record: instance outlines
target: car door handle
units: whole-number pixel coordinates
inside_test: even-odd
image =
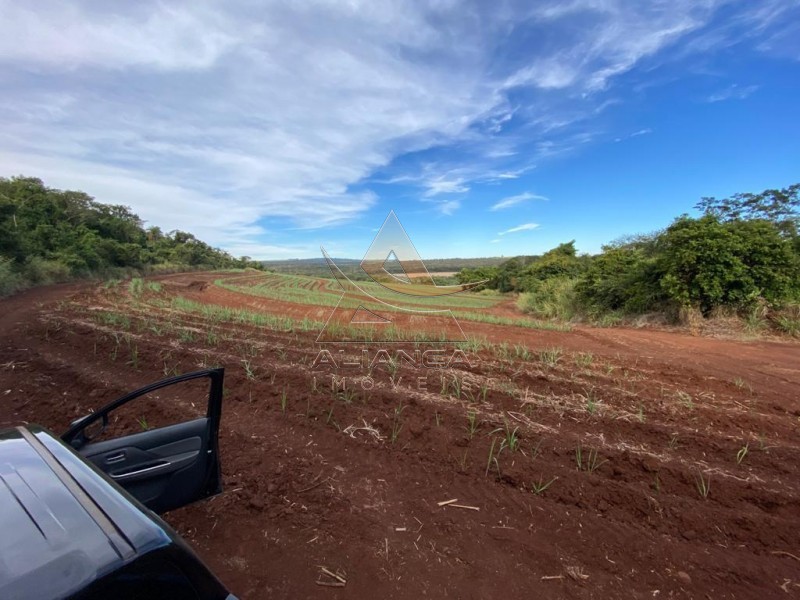
[[[173,463],[166,461],[131,471],[125,471],[121,473],[113,474],[115,473],[110,474],[111,478],[117,481],[123,481],[139,477],[143,475],[154,475],[161,471],[168,471]]]
[[[105,464],[113,464],[121,462],[125,460],[126,456],[126,451],[121,451],[116,453],[109,455],[105,458]]]

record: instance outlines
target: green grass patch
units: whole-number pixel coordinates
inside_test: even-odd
[[[284,317],[242,309],[238,309],[210,304],[205,304],[181,297],[175,297],[171,303],[171,307],[176,310],[201,315],[210,321],[245,324],[277,331],[291,331],[295,326],[294,320],[289,317]],[[323,326],[322,322],[318,322],[319,327]]]

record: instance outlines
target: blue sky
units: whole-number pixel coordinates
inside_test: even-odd
[[[394,209],[423,258],[531,254],[575,238],[579,251],[592,252],[619,236],[661,229],[703,197],[786,186],[800,181],[800,2],[789,0],[490,2],[406,2],[360,1],[183,3],[0,2],[0,175],[36,175],[52,186],[84,190],[104,202],[128,204],[151,225],[188,231],[235,254],[264,259],[320,256],[320,244],[334,256],[361,257],[389,211]]]

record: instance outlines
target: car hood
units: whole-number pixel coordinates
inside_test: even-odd
[[[148,513],[130,510],[130,500],[43,428],[18,428],[0,431],[0,568],[0,598],[7,600],[46,600],[66,597],[142,552],[169,541]]]

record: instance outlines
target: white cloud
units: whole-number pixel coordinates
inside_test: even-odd
[[[260,220],[278,217],[292,220],[299,228],[317,228],[354,220],[378,200],[372,192],[353,192],[350,187],[403,151],[430,145],[434,138],[455,136],[496,102],[490,93],[481,91],[475,67],[469,67],[471,50],[444,44],[423,13],[397,5],[359,13],[335,3],[305,8],[272,3],[252,15],[244,4],[228,14],[212,8],[127,7],[127,14],[79,5],[27,6],[0,3],[5,18],[0,23],[0,64],[6,68],[5,84],[14,88],[4,118],[0,116],[0,149],[5,150],[0,167],[5,174],[20,173],[42,176],[49,185],[79,187],[103,201],[129,203],[143,218],[168,228],[179,226],[228,249],[236,243],[258,241]],[[402,60],[402,53],[414,51],[441,53],[441,65]],[[458,181],[431,181],[431,195],[468,189]],[[440,210],[450,214],[458,205],[445,202]]]
[[[461,200],[457,199],[434,199],[422,198],[423,202],[432,205],[435,211],[444,216],[452,216],[461,206]]]
[[[444,215],[451,215],[460,208],[461,204],[459,200],[450,200],[438,204],[438,210]]]
[[[583,21],[585,26],[567,29],[560,46],[554,47],[550,52],[537,56],[506,79],[505,86],[512,87],[527,85],[546,90],[567,88],[575,86],[591,92],[604,89],[612,78],[628,70],[641,60],[655,54],[687,33],[699,28],[710,18],[714,9],[722,1],[710,0],[699,2],[691,0],[674,0],[666,11],[662,2],[632,4],[628,2],[613,0],[589,0],[585,1],[537,3],[530,18],[552,28],[566,22]]]
[[[626,139],[647,135],[651,134],[654,131],[650,128],[645,128],[636,131],[624,137],[618,137],[614,139],[614,142],[620,142]]]
[[[662,1],[633,4],[612,0],[507,4],[500,7],[479,2],[408,3],[383,0],[322,0],[312,3],[263,2],[121,3],[0,0],[0,88],[5,96],[0,119],[0,175],[20,173],[42,177],[49,185],[80,188],[102,201],[127,203],[145,219],[166,229],[180,227],[229,250],[280,252],[270,237],[273,227],[320,228],[356,220],[380,200],[364,181],[399,157],[437,147],[448,160],[428,167],[415,162],[403,176],[427,201],[442,195],[468,193],[474,181],[500,183],[533,168],[537,160],[562,155],[594,139],[591,127],[567,131],[611,102],[599,94],[618,76],[708,22],[717,1],[675,0],[666,11]],[[461,204],[451,199],[436,204],[441,214],[452,214]],[[522,46],[508,47],[516,38],[527,40]],[[395,166],[386,178],[393,179],[400,167]]]
[[[447,194],[464,193],[469,191],[469,187],[465,183],[463,179],[459,178],[449,179],[444,176],[439,176],[426,181],[422,184],[426,189],[424,196],[431,197],[442,194]]]
[[[491,206],[490,210],[494,211],[506,209],[525,203],[530,200],[548,200],[546,197],[528,192],[525,192],[520,194],[504,198]]]
[[[737,99],[741,100],[746,98],[759,89],[759,85],[753,85],[740,87],[736,84],[734,84],[720,91],[710,95],[705,100],[710,103],[714,103],[731,99]]]
[[[501,232],[498,232],[497,236],[504,236],[508,234],[520,232],[525,231],[530,231],[535,229],[539,227],[539,224],[533,223],[527,223],[509,229]]]
[[[268,256],[272,259],[311,258],[316,258],[320,256],[320,248],[314,245],[281,245],[250,243],[236,244],[228,246],[227,250],[235,256],[264,257]]]
[[[242,24],[233,22],[224,15],[198,5],[191,12],[160,4],[150,5],[124,15],[100,9],[91,13],[73,3],[42,2],[36,7],[11,1],[0,2],[3,17],[0,29],[0,57],[23,64],[70,69],[87,66],[117,69],[131,66],[156,68],[160,70],[203,69],[211,66],[229,49],[236,45]]]

